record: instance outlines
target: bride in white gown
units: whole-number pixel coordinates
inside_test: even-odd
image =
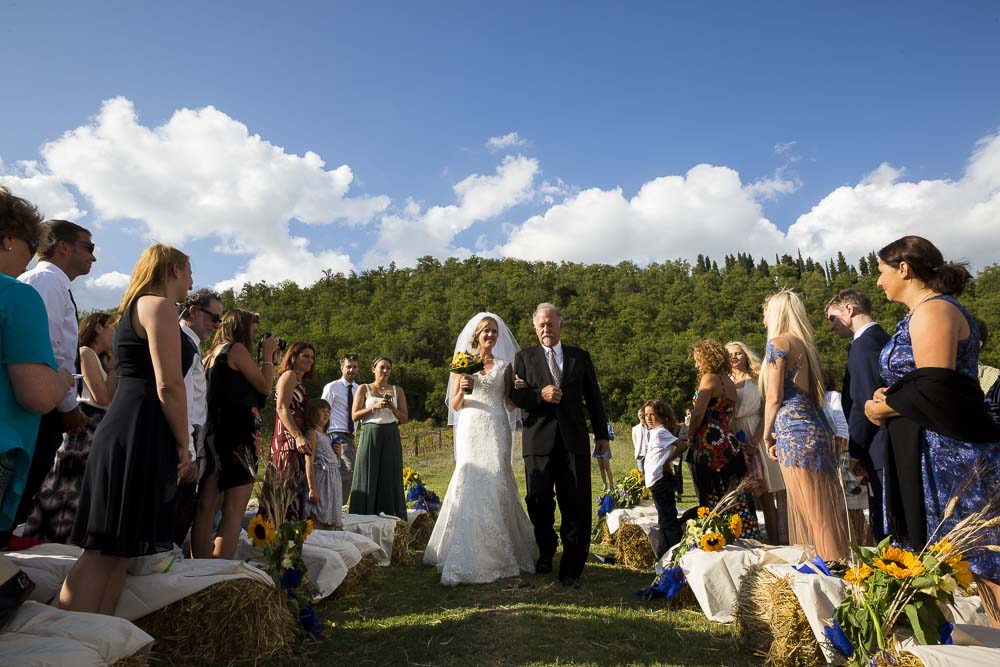
[[[519,347],[501,318],[491,313],[480,313],[471,319],[458,339],[455,350],[473,352],[483,357],[487,368],[473,376],[451,376],[448,393],[449,423],[454,425],[456,467],[446,493],[441,511],[424,554],[424,563],[438,567],[442,584],[485,583],[534,571],[534,562],[538,555],[531,524],[522,506],[511,463],[513,408],[506,399],[512,381],[511,362]],[[472,394],[463,394],[463,388],[472,386]]]

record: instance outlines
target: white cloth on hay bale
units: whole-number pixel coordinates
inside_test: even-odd
[[[391,561],[397,518],[383,514],[379,515],[361,515],[348,513],[342,516],[343,530],[362,535],[373,541],[381,547],[381,553],[377,554],[379,566],[389,566]]]
[[[655,507],[647,500],[631,508],[611,510],[605,517],[609,533],[613,535],[620,528],[622,521],[627,521],[637,526],[647,535],[653,552],[657,553],[663,546],[663,538],[659,528],[658,516]]]
[[[302,557],[306,567],[306,574],[319,591],[315,599],[321,599],[331,595],[346,577],[349,569],[339,551],[324,544],[312,543],[308,541],[303,544]],[[236,557],[253,561],[264,567],[265,560],[263,550],[254,546],[246,533],[242,532],[238,543]]]
[[[371,554],[381,555],[382,548],[371,539],[360,534],[343,531],[336,531],[314,530],[306,540],[306,545],[330,549],[339,553],[346,566],[350,569],[356,566],[364,556]]]
[[[828,576],[820,573],[812,574],[798,572],[789,565],[769,565],[766,569],[780,578],[788,577],[790,585],[827,660],[832,663],[839,657],[828,644],[823,630],[846,595],[848,584],[841,578]],[[932,665],[960,667],[983,664],[993,667],[1000,663],[1000,636],[986,641],[996,642],[994,648],[959,646],[920,646],[911,638],[902,639],[901,646],[925,662],[925,667]],[[982,631],[989,623],[978,597],[955,596],[955,605],[945,608],[945,615],[957,626],[953,636],[957,643],[973,636],[980,638],[992,636]],[[987,663],[975,662],[984,656],[989,659]],[[924,660],[923,655],[927,655],[930,662]]]
[[[747,546],[739,541],[734,544],[726,545],[721,551],[709,552],[699,549],[691,549],[680,559],[680,566],[688,583],[704,614],[710,620],[725,623],[732,621],[740,580],[747,569],[753,565],[765,565],[774,563],[799,564],[812,559],[815,553],[811,548],[798,546],[768,547]],[[657,566],[658,573],[665,568],[672,557],[672,550],[661,559]]]
[[[274,584],[266,573],[239,560],[198,559],[176,561],[168,572],[144,575],[127,575],[122,593],[114,616],[132,620],[138,619],[217,583],[233,579],[251,578],[270,585]],[[4,557],[9,558],[32,579],[36,587],[29,596],[30,600],[47,603],[54,598],[82,550],[78,546],[59,544],[42,544],[20,551],[4,553]]]
[[[30,667],[46,665],[59,665],[63,667],[104,667],[150,648],[154,639],[129,621],[118,617],[60,610],[34,601],[26,601],[8,620],[0,632],[0,660],[3,664]]]

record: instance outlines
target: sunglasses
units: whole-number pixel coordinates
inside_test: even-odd
[[[222,316],[211,312],[203,308],[198,307],[202,312],[209,316],[213,323],[218,324],[222,322]]]
[[[92,242],[88,242],[77,240],[72,243],[74,245],[78,245],[86,249],[92,255],[95,249],[96,245]]]

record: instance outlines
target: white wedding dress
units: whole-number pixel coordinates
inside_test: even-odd
[[[455,428],[455,447],[456,467],[446,493],[441,511],[424,554],[424,563],[437,566],[441,573],[441,584],[485,583],[534,571],[534,562],[538,555],[531,523],[522,507],[511,464],[511,429],[504,403],[504,372],[508,362],[497,360],[489,373],[473,375],[475,382],[473,392],[465,397]]]

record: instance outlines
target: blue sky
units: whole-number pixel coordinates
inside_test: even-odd
[[[197,284],[232,284],[244,278],[314,280],[321,268],[360,270],[392,260],[405,265],[421,254],[504,256],[582,261],[647,261],[749,250],[758,255],[800,248],[819,257],[842,249],[856,256],[911,231],[938,240],[946,254],[986,265],[1000,235],[1000,3],[984,1],[949,3],[908,2],[346,3],[0,3],[0,60],[5,66],[0,122],[0,181],[37,202],[46,214],[69,213],[94,229],[100,257],[87,285],[91,305],[115,304],[123,277],[150,238],[175,243],[192,254]]]

